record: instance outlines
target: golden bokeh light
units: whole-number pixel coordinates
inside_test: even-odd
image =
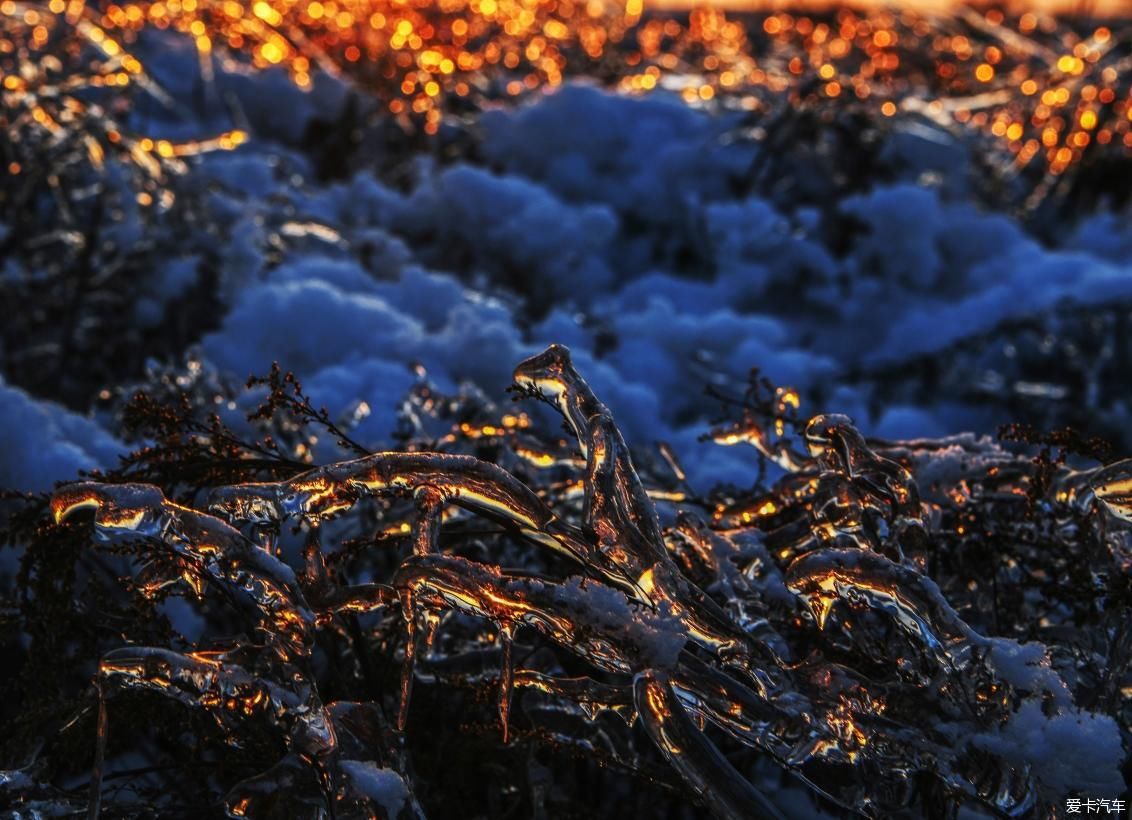
[[[133,53],[133,41],[146,26],[183,32],[196,44],[203,78],[230,61],[245,61],[260,69],[285,69],[300,87],[309,88],[318,72],[344,78],[376,96],[405,127],[433,134],[462,97],[478,101],[513,98],[559,85],[571,76],[591,76],[633,94],[665,88],[691,104],[765,112],[779,99],[813,93],[838,105],[873,104],[886,119],[908,110],[946,127],[976,128],[999,141],[1021,166],[1039,159],[1057,176],[1093,147],[1132,142],[1127,81],[1132,60],[1115,47],[1126,38],[1107,25],[1083,28],[1030,9],[1018,15],[993,9],[981,13],[964,7],[944,17],[876,8],[736,14],[715,5],[678,13],[660,12],[635,0],[616,5],[595,0],[316,0],[137,0],[94,7],[54,0],[47,3],[3,0],[5,51],[3,90],[13,97],[28,94],[28,80],[41,66],[37,55],[59,25],[73,26],[101,54],[105,69],[89,79],[91,85],[120,86],[143,81],[144,69]],[[184,156],[193,148],[139,143],[140,150],[162,160]],[[59,127],[49,106],[31,105],[31,117],[46,129]],[[209,151],[239,143],[229,135],[209,142]],[[13,57],[29,50],[18,71]]]

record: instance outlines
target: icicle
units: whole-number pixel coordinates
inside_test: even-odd
[[[637,675],[634,686],[636,705],[642,724],[652,740],[693,791],[697,793],[714,816],[731,820],[746,818],[768,818],[783,820],[782,815],[770,800],[743,777],[695,725],[688,715],[665,675],[654,670],[647,670]]]
[[[504,743],[508,743],[509,722],[514,676],[513,657],[512,659],[514,627],[509,623],[504,622],[499,625],[499,637],[502,648],[502,655],[499,697],[499,702],[498,706],[502,730],[502,738]]]
[[[440,513],[443,502],[443,495],[437,488],[430,486],[423,486],[416,490],[415,497],[418,511],[413,538],[413,552],[417,555],[422,555],[439,552]]]
[[[409,707],[414,675],[416,632],[416,614],[414,604],[414,593],[410,590],[401,590],[402,613],[406,626],[406,633],[403,664],[401,670],[400,695],[397,726],[398,730],[403,732],[406,728],[409,714]]]
[[[311,528],[305,541],[303,554],[305,583],[308,589],[323,592],[331,585],[321,544],[320,528],[316,526]]]
[[[435,641],[442,619],[441,613],[427,608],[421,615],[424,626],[422,638],[426,652],[430,653],[433,649]]]
[[[280,548],[278,542],[278,532],[271,528],[259,528],[257,542],[259,547],[269,554],[277,558],[280,558]]]
[[[96,738],[90,786],[89,791],[88,816],[89,820],[99,820],[101,809],[101,796],[105,757],[108,735],[108,715],[106,701],[101,683],[96,683],[98,705],[97,709]]]

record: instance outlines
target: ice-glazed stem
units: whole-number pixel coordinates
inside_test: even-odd
[[[867,551],[826,549],[809,553],[796,559],[787,570],[786,585],[802,598],[812,610],[820,628],[824,628],[833,606],[840,601],[865,602],[871,610],[888,613],[900,628],[920,643],[941,663],[951,659],[949,647],[961,641],[985,646],[986,640],[967,625],[947,601],[934,581],[909,568]]]
[[[292,517],[317,522],[344,512],[367,496],[419,493],[427,506],[440,503],[453,504],[516,528],[521,536],[568,556],[613,583],[628,587],[633,581],[608,564],[578,529],[561,520],[534,491],[497,465],[461,454],[383,452],[322,467],[281,482],[239,485],[214,489],[209,498],[209,509],[238,526],[263,520],[264,516],[273,516],[276,522]],[[428,523],[417,536],[431,538],[436,528]]]
[[[788,418],[787,414],[796,411],[800,405],[800,395],[792,388],[781,387],[776,389],[773,410],[758,410],[748,407],[739,422],[711,430],[710,437],[715,443],[725,446],[748,444],[756,449],[761,455],[789,473],[796,473],[814,469],[812,459],[804,453],[798,451],[787,436]]]
[[[400,601],[397,593],[393,588],[383,584],[361,584],[335,588],[314,602],[317,610],[318,624],[322,626],[331,621],[336,614],[370,614],[400,606]]]
[[[258,679],[240,666],[201,654],[182,654],[164,648],[127,646],[111,651],[101,658],[98,672],[101,685],[115,691],[140,690],[153,691],[191,707],[202,706],[207,696],[213,695],[223,700],[230,714],[251,714],[257,711],[283,713],[299,705],[300,699],[293,694]],[[263,695],[275,698],[279,702],[269,705]]]
[[[583,453],[587,457],[591,474],[596,466],[590,451],[596,446],[603,451],[596,463],[609,460],[607,484],[602,490],[616,489],[616,494],[612,502],[617,505],[625,520],[631,521],[651,549],[656,550],[662,542],[659,522],[655,509],[634,469],[628,446],[614,424],[612,415],[573,366],[568,348],[560,345],[552,345],[543,352],[520,363],[514,371],[514,382],[521,387],[549,399],[555,404],[573,430]],[[642,562],[647,566],[653,564],[642,557]]]
[[[538,578],[509,574],[493,567],[450,555],[409,556],[396,571],[392,582],[405,600],[407,595],[411,606],[432,609],[455,609],[512,628],[529,625],[554,642],[579,655],[597,667],[609,672],[630,673],[646,666],[668,666],[676,662],[687,638],[683,624],[675,617],[660,615],[632,602],[623,592],[595,581],[575,577],[564,583],[554,583]]]
[[[714,653],[724,655],[747,655],[751,650],[746,635],[730,627],[719,607],[680,574],[665,545],[654,506],[634,468],[630,452],[610,413],[572,364],[568,348],[554,344],[545,351],[519,364],[513,378],[519,387],[553,401],[576,434],[580,448],[587,457],[587,469],[584,522],[595,538],[603,561],[631,579],[639,600],[655,605],[664,602],[688,625],[690,637]]]
[[[1093,495],[1110,514],[1125,522],[1132,522],[1132,458],[1112,464],[1098,470],[1090,478],[1088,485]]]
[[[656,523],[655,511],[630,463],[621,464],[621,450],[626,447],[607,412],[588,419],[586,429],[587,471],[583,517],[596,539],[598,548],[608,561],[622,570],[631,578],[638,579],[649,569],[658,564],[666,567],[671,563]],[[643,505],[647,506],[647,515],[642,517],[633,499],[636,489],[641,490]]]
[[[808,699],[796,693],[785,694],[777,693],[777,697],[768,698],[731,674],[700,660],[691,653],[684,653],[680,665],[671,672],[671,683],[684,703],[698,715],[709,720],[744,744],[761,748],[785,763],[793,762],[796,747],[800,741],[822,734],[820,726],[814,719],[814,706]]]
[[[847,522],[840,526],[836,514],[826,516],[835,529],[842,528],[856,540],[861,536],[855,535],[866,523],[861,520],[866,510],[873,510],[891,524],[894,530],[891,547],[897,558],[901,557],[901,541],[908,540],[910,546],[921,546],[923,539],[923,514],[917,485],[909,472],[899,464],[875,453],[847,416],[832,414],[815,416],[806,426],[804,436],[810,452],[823,474],[837,476],[847,481],[827,482],[828,489],[821,486],[813,501],[813,508],[818,515],[825,504],[834,510],[840,509]],[[888,548],[890,543],[882,544],[878,541],[874,546]]]
[[[599,682],[589,677],[567,678],[553,676],[534,670],[523,669],[514,671],[514,687],[533,689],[547,695],[574,702],[584,710],[591,720],[600,712],[607,711],[623,716],[630,723],[633,718],[633,701],[631,687]]]
[[[641,722],[650,738],[692,791],[697,794],[715,817],[733,820],[770,818],[783,820],[781,813],[767,797],[743,777],[695,725],[674,691],[667,674],[656,670],[646,670],[637,675],[634,686],[635,701]]]
[[[170,548],[179,559],[178,572],[194,589],[199,590],[202,577],[217,584],[237,601],[258,612],[263,629],[281,641],[285,652],[304,656],[309,652],[314,617],[306,603],[293,571],[279,559],[257,547],[233,527],[219,519],[166,500],[158,488],[141,484],[103,484],[87,482],[64,486],[52,498],[52,509],[56,522],[61,522],[80,510],[93,509],[96,535],[103,540],[140,538],[157,540]]]
[[[184,654],[161,648],[149,647],[124,647],[107,653],[99,664],[98,683],[108,697],[113,691],[140,690],[155,692],[194,709],[200,709],[212,716],[228,733],[233,733],[240,722],[254,718],[264,720],[278,729],[287,739],[292,749],[310,758],[321,757],[334,752],[336,741],[329,718],[314,692],[293,669],[289,678],[301,682],[295,691],[249,673],[243,666],[199,653]]]

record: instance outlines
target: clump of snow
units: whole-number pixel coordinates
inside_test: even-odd
[[[611,95],[574,83],[538,103],[511,113],[489,112],[482,118],[486,136],[484,150],[489,162],[538,182],[568,202],[602,203],[663,244],[665,232],[684,233],[694,221],[698,203],[726,198],[735,182],[747,171],[755,153],[752,145],[721,139],[731,126],[730,118],[712,119],[662,94],[638,100]]]
[[[985,333],[1007,320],[1042,314],[1066,300],[1087,306],[1132,299],[1132,280],[1126,267],[1117,267],[1082,253],[1047,252],[1028,242],[1014,247],[1006,254],[978,265],[970,274],[980,282],[980,288],[956,300],[928,298],[909,308],[890,327],[887,341],[871,358],[877,361],[892,361],[914,354],[934,353],[962,340]]]
[[[393,224],[397,231],[419,246],[425,263],[454,262],[490,277],[492,282],[521,293],[536,306],[562,301],[575,301],[608,291],[614,276],[605,260],[606,247],[617,230],[617,219],[608,208],[598,205],[569,206],[541,187],[519,177],[503,177],[466,165],[457,165],[423,181],[405,201]]]
[[[832,410],[854,415],[865,432],[894,438],[943,435],[990,419],[959,399],[922,404],[922,396],[875,397],[867,385],[841,385],[846,376],[874,366],[898,368],[911,357],[940,353],[1017,318],[1039,315],[1065,301],[1102,306],[1132,299],[1132,234],[1115,213],[1086,220],[1058,249],[1041,245],[1008,215],[984,212],[966,200],[956,141],[926,125],[899,128],[882,154],[892,181],[818,208],[750,189],[750,171],[759,151],[734,113],[697,111],[664,94],[632,99],[582,85],[569,85],[519,108],[482,113],[482,164],[418,162],[405,188],[394,188],[364,170],[341,182],[320,183],[290,134],[263,128],[242,149],[196,157],[182,185],[201,201],[200,232],[140,282],[136,321],[156,329],[178,297],[198,286],[202,260],[214,267],[222,312],[200,351],[222,374],[241,380],[277,361],[303,379],[313,397],[337,415],[364,405],[356,436],[374,448],[388,443],[411,363],[422,363],[443,390],[467,380],[490,396],[501,396],[515,362],[552,342],[564,343],[635,448],[663,440],[676,445],[694,486],[750,481],[756,461],[749,452],[696,443],[720,406],[702,390],[711,383],[737,394],[751,366]],[[283,97],[300,120],[335,116],[343,103],[340,89],[322,101],[309,92],[289,91]],[[175,98],[189,100],[200,90],[171,69],[196,53],[187,47],[153,63]],[[252,84],[274,89],[281,77],[225,67],[217,83],[243,100]],[[199,136],[184,122],[147,110],[170,135]],[[102,458],[99,447],[76,444],[90,458],[51,456],[57,463],[90,466]],[[140,242],[140,222],[124,219],[119,243]],[[207,107],[198,131],[215,127],[224,110]],[[275,116],[257,104],[246,112],[255,125]],[[10,260],[3,275],[35,278]],[[942,172],[942,184],[921,185],[926,171]]]
[[[207,624],[206,620],[189,601],[182,597],[176,596],[168,596],[157,605],[158,610],[162,612],[174,629],[189,642],[198,642],[204,633]]]
[[[556,603],[574,624],[586,625],[600,632],[617,635],[635,650],[640,662],[649,667],[666,668],[675,664],[687,640],[687,631],[680,617],[672,613],[665,601],[654,612],[631,603],[624,594],[611,587],[574,576],[550,588]]]
[[[1050,666],[1047,647],[1037,642],[1021,644],[1013,640],[993,637],[990,642],[990,662],[1000,678],[1019,690],[1050,695],[1053,703],[1060,707],[1072,705],[1072,695],[1064,682]]]
[[[93,421],[50,402],[36,400],[20,389],[8,386],[0,376],[0,473],[0,486],[28,491],[50,490],[56,482],[75,478],[78,471],[113,465],[118,454],[124,452],[124,446]]]
[[[213,362],[228,371],[243,375],[264,370],[264,363],[279,360],[301,374],[316,372],[321,365],[353,359],[360,360],[375,351],[403,349],[421,334],[417,321],[395,310],[380,297],[348,292],[326,280],[311,278],[304,281],[260,284],[248,288],[234,306],[221,330],[203,340],[203,349]]]
[[[1018,766],[1030,766],[1033,775],[1059,800],[1071,792],[1110,798],[1122,794],[1126,787],[1119,767],[1124,756],[1119,727],[1111,717],[1070,708],[1047,717],[1038,699],[1027,699],[998,731],[978,734],[972,738],[973,744]]]
[[[859,219],[869,230],[856,245],[854,259],[862,275],[878,275],[896,285],[919,289],[930,289],[935,287],[942,273],[940,254],[935,234],[942,221],[942,207],[936,195],[929,190],[912,185],[902,185],[889,188],[880,188],[867,195],[850,197],[841,204],[841,212]]]
[[[391,769],[381,768],[373,761],[343,760],[339,765],[341,769],[350,779],[355,788],[361,793],[381,806],[387,818],[396,818],[404,806],[409,796],[409,789],[400,775]]]
[[[1126,215],[1107,212],[1103,212],[1085,219],[1073,232],[1065,243],[1066,248],[1080,251],[1101,257],[1113,263],[1127,263],[1132,257],[1132,228]]]

